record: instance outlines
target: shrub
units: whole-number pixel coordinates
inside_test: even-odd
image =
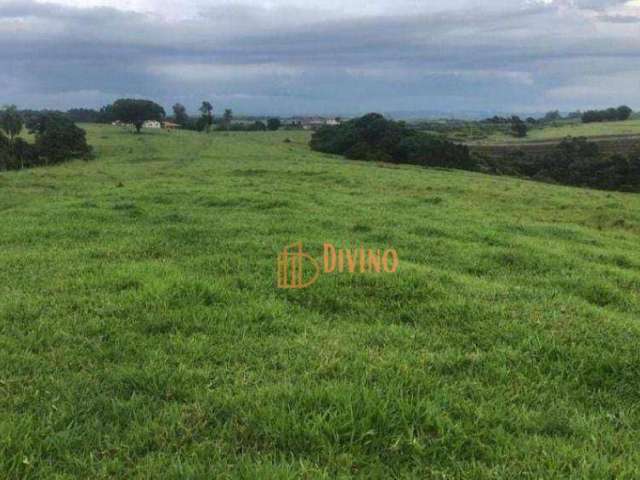
[[[57,116],[53,117],[49,116],[49,118],[44,119],[41,124],[45,126],[36,133],[36,137],[35,146],[40,157],[45,164],[55,164],[69,159],[78,158],[87,158],[91,151],[86,141],[86,132],[77,126],[71,121],[66,118]]]
[[[379,114],[373,113],[348,121],[336,126],[323,126],[313,134],[310,143],[312,149],[327,153],[344,155],[350,159],[414,164],[419,165],[469,169],[476,167],[469,154],[467,147],[450,142],[439,136],[425,133],[407,127],[405,123],[388,120]]]

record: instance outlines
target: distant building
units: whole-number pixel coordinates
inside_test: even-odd
[[[180,126],[182,125],[171,122],[166,121],[164,122],[163,123],[163,128],[167,130],[172,130],[182,127]]]
[[[341,120],[338,118],[329,118],[317,116],[312,117],[294,117],[284,122],[285,125],[289,125],[302,128],[306,130],[314,130],[319,128],[323,126],[335,126],[340,124]]]
[[[162,126],[161,122],[154,120],[148,120],[143,123],[143,128],[154,129],[160,129],[163,127]]]

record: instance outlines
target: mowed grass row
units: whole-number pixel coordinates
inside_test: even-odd
[[[0,175],[0,478],[317,478],[637,478],[640,474],[640,350],[640,201],[637,195],[591,191],[463,172],[351,162],[309,151],[306,132],[211,134],[148,132],[138,136],[116,128],[88,126],[90,143],[96,147],[96,160]],[[398,250],[401,265],[396,275],[324,275],[307,290],[276,290],[276,256],[284,246],[302,240],[307,251],[320,257],[323,242]]]

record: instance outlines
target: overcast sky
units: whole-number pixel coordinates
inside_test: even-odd
[[[167,107],[180,101],[193,111],[204,98],[212,101],[218,113],[225,107],[246,114],[347,114],[374,111],[469,111],[480,110],[534,112],[552,109],[570,110],[626,104],[640,110],[640,0],[167,0],[0,0],[0,104],[14,103],[23,108],[97,107],[124,96],[152,98]]]

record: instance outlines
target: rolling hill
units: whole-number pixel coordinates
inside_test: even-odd
[[[212,134],[146,132],[138,136],[114,127],[87,126],[88,137],[96,152],[95,160],[0,174],[0,250],[0,476],[7,478],[558,478],[637,478],[640,474],[640,414],[637,401],[640,388],[640,196],[542,184],[468,172],[357,162],[309,151],[307,132]],[[309,253],[320,256],[324,244],[397,249],[400,261],[397,274],[324,274],[307,290],[276,289],[276,257],[284,246],[300,241]]]

